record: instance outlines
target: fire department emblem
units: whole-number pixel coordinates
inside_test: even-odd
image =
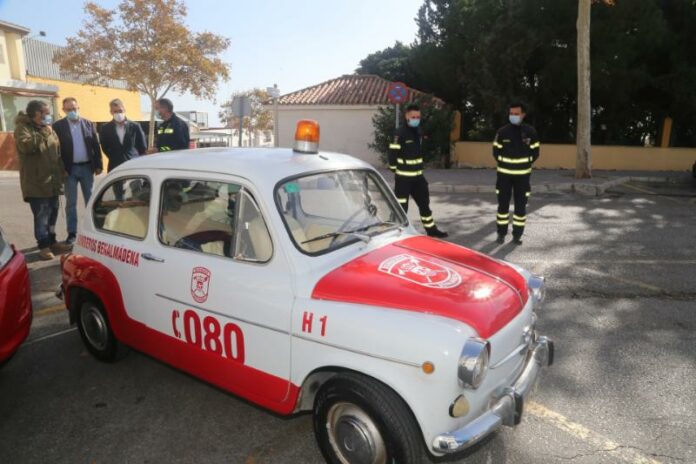
[[[209,286],[211,273],[207,268],[201,267],[195,267],[192,272],[191,283],[191,293],[194,300],[199,303],[202,303],[206,301],[208,297]]]
[[[419,285],[431,288],[444,289],[454,288],[460,284],[462,280],[461,276],[454,270],[446,266],[429,261],[417,258],[408,254],[402,254],[385,259],[379,266],[379,271],[383,272]]]

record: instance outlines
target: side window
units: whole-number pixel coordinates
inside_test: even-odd
[[[242,191],[240,195],[239,217],[237,230],[235,259],[254,262],[266,262],[270,260],[273,252],[272,243],[267,227],[262,215],[253,199],[246,191]]]
[[[103,231],[141,239],[145,238],[147,234],[150,203],[151,186],[149,180],[145,178],[125,178],[111,183],[100,195],[93,205],[93,221],[96,228]]]
[[[235,219],[240,186],[221,182],[178,179],[170,179],[163,182],[161,192],[161,207],[159,219],[159,238],[163,245],[221,256],[232,257]]]

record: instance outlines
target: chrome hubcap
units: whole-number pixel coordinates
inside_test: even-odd
[[[106,348],[108,337],[107,324],[102,314],[93,303],[85,303],[81,312],[81,322],[86,338],[93,347],[98,350],[102,350]]]
[[[350,403],[336,403],[330,408],[327,418],[327,426],[330,444],[343,464],[386,464],[386,448],[382,437],[376,425],[368,415],[359,407]]]

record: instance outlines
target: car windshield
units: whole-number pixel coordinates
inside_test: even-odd
[[[292,239],[300,250],[309,254],[321,254],[360,240],[368,241],[372,237],[388,230],[407,225],[406,216],[381,178],[375,173],[368,170],[342,170],[309,175],[292,179],[280,184],[276,191],[276,202]]]

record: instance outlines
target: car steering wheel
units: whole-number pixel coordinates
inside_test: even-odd
[[[202,245],[207,243],[219,241],[223,241],[223,250],[225,256],[230,256],[230,250],[232,235],[230,232],[219,230],[211,230],[207,231],[202,231],[187,235],[181,238],[175,242],[174,247],[202,251]]]
[[[337,234],[344,232],[349,224],[361,213],[365,212],[369,214],[371,212],[367,209],[359,209],[346,219],[339,227],[336,231]],[[329,247],[333,246],[334,242],[342,235],[336,235],[330,240]]]

